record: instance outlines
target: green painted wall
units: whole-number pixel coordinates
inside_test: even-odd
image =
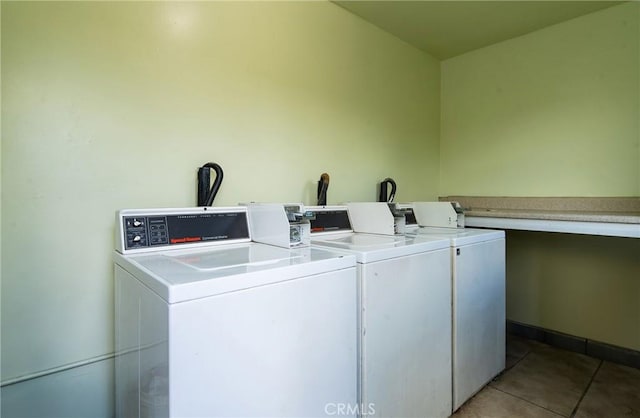
[[[515,196],[636,196],[640,194],[639,75],[640,71],[638,2],[610,8],[453,58],[442,62],[442,127],[440,173],[440,195]]]
[[[640,2],[617,6],[462,55],[442,62],[442,114],[440,195],[516,196],[640,196],[640,82]],[[507,317],[512,320],[629,348],[640,349],[640,241],[632,239],[584,236],[548,233],[509,232],[507,236]]]
[[[640,239],[517,231],[508,231],[507,239],[507,317],[512,320],[640,351],[640,256]]]
[[[390,175],[399,183],[397,198],[404,201],[437,198],[440,107],[440,62],[328,2],[3,2],[2,25],[2,280],[2,380],[107,354],[113,351],[113,283],[111,259],[115,210],[122,208],[194,206],[196,167],[210,160],[222,164],[226,176],[215,205],[231,205],[250,200],[313,203],[316,185],[322,171],[331,174],[328,203],[376,199],[376,183]]]
[[[0,97],[0,327],[2,322],[2,285],[1,287],[2,279],[2,206],[2,137],[2,101]],[[1,25],[2,19],[2,2],[0,2],[0,45],[2,45]],[[0,70],[0,94],[1,97],[2,85],[2,75]],[[0,370],[1,370],[2,353],[0,348]],[[0,69],[2,68],[2,58],[0,52]],[[0,331],[0,347],[2,346],[2,337]],[[0,415],[1,413],[1,394],[0,392]]]

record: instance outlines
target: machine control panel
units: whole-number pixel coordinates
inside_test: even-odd
[[[125,225],[125,236],[126,248],[131,248],[146,247],[148,244],[146,225],[147,218],[142,217],[130,217],[124,219]]]
[[[342,210],[319,210],[315,211],[315,219],[311,220],[311,233],[335,231],[351,231],[352,229],[348,214],[348,209]]]
[[[250,238],[246,211],[232,212],[211,212],[157,215],[126,216],[122,217],[123,227],[124,250],[140,249],[206,242],[246,239]]]

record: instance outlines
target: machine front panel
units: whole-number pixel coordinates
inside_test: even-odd
[[[246,212],[226,212],[220,213],[210,212],[206,213],[178,214],[155,216],[127,216],[123,218],[123,226],[125,233],[125,250],[154,247],[171,246],[203,242],[221,241],[250,238]]]

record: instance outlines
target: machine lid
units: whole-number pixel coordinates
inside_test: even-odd
[[[150,288],[169,303],[174,303],[232,292],[355,266],[355,257],[316,248],[302,248],[291,250],[258,243],[247,243],[201,249],[177,250],[124,256],[116,252],[114,256],[115,262]]]
[[[418,241],[415,237],[400,235],[386,235],[355,233],[348,233],[344,234],[328,235],[312,237],[312,246],[330,248],[344,251],[355,255],[359,263],[366,263],[385,260],[430,251],[447,248],[449,247],[449,242],[446,238],[438,237],[434,237],[427,239],[422,238]]]
[[[443,237],[449,239],[453,247],[504,238],[506,234],[501,230],[463,228],[448,228],[426,227],[421,227],[414,230],[408,231],[406,235],[409,236],[413,236],[417,238],[422,237]]]

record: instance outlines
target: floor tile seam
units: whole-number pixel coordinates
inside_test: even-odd
[[[554,368],[554,374],[557,370],[555,369],[560,368],[565,370],[562,371],[570,371],[577,370],[587,372],[583,374],[589,374],[589,370],[592,370],[594,365],[598,368],[602,359],[599,359],[585,355],[588,359],[593,360],[591,365],[572,362],[568,359],[553,355],[552,356],[546,355],[539,355],[540,360],[541,360],[549,365]],[[532,354],[540,354],[534,352]],[[579,353],[572,353],[575,354],[581,354]],[[563,351],[567,351],[562,349],[561,349]]]
[[[509,367],[504,369],[500,374],[492,379],[487,385],[493,388],[496,388],[495,384],[498,383],[498,380],[504,377],[507,373],[515,368],[522,360],[528,356],[531,351],[532,350],[529,350],[520,358],[513,364]],[[500,392],[507,393],[503,391],[502,391]]]
[[[506,369],[502,372],[504,373],[510,370],[511,370],[525,358],[533,351],[530,348],[526,353],[513,364],[508,368],[504,368]]]
[[[505,391],[494,386],[491,386],[491,388],[501,392],[509,396],[523,401],[531,405],[544,410],[553,414],[559,417],[568,418],[570,418],[562,414],[543,406],[537,404],[529,400],[516,395]]]
[[[575,416],[580,406],[580,405],[588,392],[594,381],[596,376],[598,373],[604,362],[605,361],[601,360],[591,377],[582,395],[575,406],[570,416],[570,418],[576,417]]]
[[[585,373],[579,381],[566,375],[559,375],[557,371],[551,370],[536,371],[534,376],[532,369],[524,369],[520,368],[516,373],[501,375],[499,380],[495,380],[490,382],[491,387],[505,386],[514,383],[512,376],[524,377],[530,382],[535,385],[546,385],[550,382],[556,384],[560,383],[560,387],[555,388],[566,396],[579,398],[583,394],[585,385],[588,385],[592,378],[591,373],[587,374]]]

